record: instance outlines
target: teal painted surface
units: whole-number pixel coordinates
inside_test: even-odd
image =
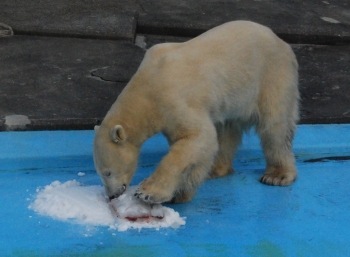
[[[37,187],[42,187],[56,180],[65,181],[75,179],[87,185],[102,184],[94,170],[92,159],[92,149],[93,131],[16,132],[0,133],[1,150],[0,155],[0,256],[196,256],[350,256],[350,191],[347,183],[350,179],[350,160],[345,157],[350,156],[350,125],[299,126],[295,141],[294,150],[298,159],[299,179],[290,187],[273,187],[260,184],[258,180],[263,172],[264,164],[258,140],[253,132],[245,138],[234,165],[236,173],[225,178],[207,181],[199,190],[192,203],[171,206],[182,215],[187,217],[187,224],[177,230],[170,229],[117,232],[106,227],[88,227],[37,215],[27,208],[35,195]],[[151,173],[168,148],[164,138],[158,135],[145,143],[142,152],[137,173],[133,181],[135,185]],[[78,177],[77,172],[86,172],[85,177]]]

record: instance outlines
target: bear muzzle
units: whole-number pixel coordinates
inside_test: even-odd
[[[125,192],[126,188],[126,184],[123,184],[121,187],[117,188],[117,189],[114,194],[110,195],[108,195],[109,199],[109,200],[113,200],[113,199],[117,198]]]

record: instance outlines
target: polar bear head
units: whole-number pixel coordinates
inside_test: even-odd
[[[95,127],[96,134],[94,141],[94,151],[93,151],[95,167],[97,172],[100,176],[105,188],[107,194],[110,199],[116,198],[123,194],[130,182],[135,172],[139,153],[139,148],[128,142],[127,134],[122,125],[117,125],[110,127],[101,125],[100,127]]]

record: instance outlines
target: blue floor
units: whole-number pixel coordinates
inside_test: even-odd
[[[275,187],[263,185],[258,182],[264,168],[264,162],[258,140],[253,132],[245,138],[234,165],[236,174],[223,178],[207,181],[199,190],[193,201],[189,203],[171,206],[183,216],[187,217],[186,224],[178,229],[142,230],[131,230],[120,232],[103,227],[88,227],[67,222],[57,221],[47,217],[40,216],[27,208],[35,196],[37,187],[42,187],[56,180],[65,181],[75,179],[87,185],[102,184],[94,170],[92,158],[92,147],[93,131],[17,132],[8,132],[0,133],[1,154],[0,159],[0,256],[168,256],[268,256],[350,256],[350,192],[348,182],[350,178],[350,125],[301,125],[297,132],[294,148],[298,161],[299,179],[290,187]],[[136,184],[150,174],[167,150],[167,145],[163,137],[159,135],[146,142],[143,148],[137,173],[132,183]],[[81,171],[87,173],[82,178],[76,174]]]

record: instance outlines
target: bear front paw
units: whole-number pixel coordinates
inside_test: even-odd
[[[149,204],[154,204],[159,203],[155,201],[154,197],[150,196],[152,195],[142,193],[140,189],[138,188],[135,193],[134,196],[146,203]]]
[[[165,186],[163,186],[159,183],[156,182],[156,180],[150,179],[145,179],[139,186],[134,195],[139,199],[143,201],[148,204],[158,204],[169,201],[173,198],[173,190],[172,190],[168,188],[172,188],[169,185]]]

